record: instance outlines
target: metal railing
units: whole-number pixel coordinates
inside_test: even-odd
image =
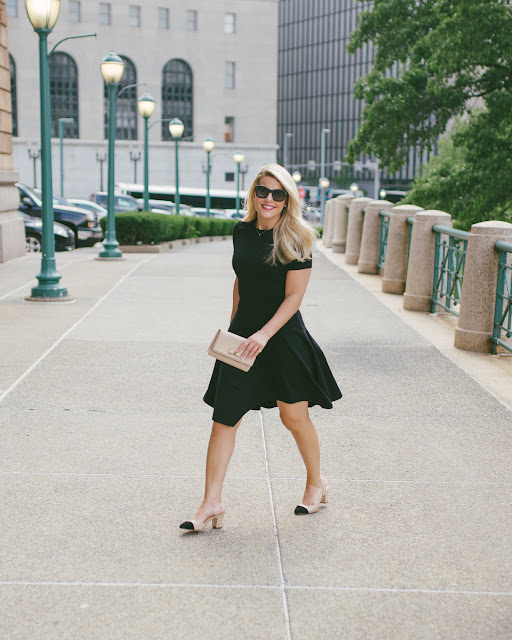
[[[381,222],[380,227],[379,252],[378,261],[377,266],[380,273],[383,270],[386,258],[388,237],[390,217],[390,212],[385,210],[380,210],[379,214]]]
[[[460,302],[463,283],[465,263],[469,236],[469,232],[459,230],[435,224],[432,231],[436,234],[434,275],[431,312],[435,313],[437,306],[458,317],[459,313],[455,308]]]
[[[495,242],[495,248],[499,253],[499,263],[497,283],[493,337],[491,338],[492,346],[492,353],[496,355],[498,344],[512,353],[512,343],[506,342],[502,337],[503,332],[507,338],[512,338],[512,243],[501,241]]]

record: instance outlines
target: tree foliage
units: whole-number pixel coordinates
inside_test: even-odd
[[[356,83],[355,96],[365,101],[362,123],[355,139],[349,144],[348,159],[353,162],[361,154],[375,154],[390,171],[397,170],[407,158],[409,146],[418,146],[431,149],[454,117],[463,115],[476,106],[479,110],[470,114],[464,126],[458,126],[450,141],[444,143],[443,154],[416,183],[416,195],[431,193],[432,199],[427,205],[438,203],[446,210],[462,207],[464,197],[468,198],[472,218],[504,217],[512,204],[511,174],[512,122],[512,5],[509,0],[374,0],[372,8],[362,14],[350,41],[349,50],[354,52],[366,42],[374,42],[376,49],[373,70]],[[433,191],[433,184],[438,178],[440,183]],[[452,193],[452,205],[447,201]]]

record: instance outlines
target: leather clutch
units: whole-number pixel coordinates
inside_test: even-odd
[[[241,343],[246,339],[241,336],[221,329],[219,329],[208,349],[208,354],[221,361],[237,368],[245,372],[249,371],[255,359],[244,360],[237,354],[237,350]]]

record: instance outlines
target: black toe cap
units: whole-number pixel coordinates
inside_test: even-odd
[[[300,505],[295,508],[295,512],[293,512],[297,515],[309,514],[309,511],[304,507]]]
[[[188,521],[184,522],[180,525],[181,530],[182,529],[191,530],[194,530],[194,526],[192,522]]]

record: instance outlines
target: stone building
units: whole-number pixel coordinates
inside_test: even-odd
[[[25,254],[25,242],[24,225],[18,213],[18,194],[14,185],[17,179],[17,174],[13,171],[11,102],[7,26],[7,20],[5,0],[0,0],[0,263],[21,256]]]
[[[54,191],[58,195],[60,168],[58,134],[58,118],[73,118],[74,123],[64,125],[64,196],[87,197],[100,188],[100,170],[107,172],[101,161],[107,149],[105,92],[99,64],[107,52],[114,51],[125,59],[125,69],[120,89],[129,84],[146,83],[124,91],[117,101],[116,183],[136,181],[142,183],[142,158],[138,159],[143,147],[143,120],[137,110],[137,97],[148,91],[156,100],[156,109],[150,120],[150,185],[174,185],[174,146],[165,123],[157,121],[178,116],[185,122],[185,138],[180,149],[180,182],[183,187],[205,187],[203,138],[212,136],[217,144],[212,154],[211,188],[235,189],[233,154],[238,148],[244,153],[248,167],[247,182],[265,162],[274,161],[276,156],[277,50],[278,0],[215,0],[158,0],[140,0],[99,2],[95,0],[62,0],[59,19],[49,39],[50,47],[67,36],[97,33],[96,38],[72,39],[62,43],[50,58]],[[26,16],[23,0],[7,0],[10,40],[10,70],[14,93],[14,166],[19,171],[21,181],[31,185],[39,181],[39,123],[37,38]]]

